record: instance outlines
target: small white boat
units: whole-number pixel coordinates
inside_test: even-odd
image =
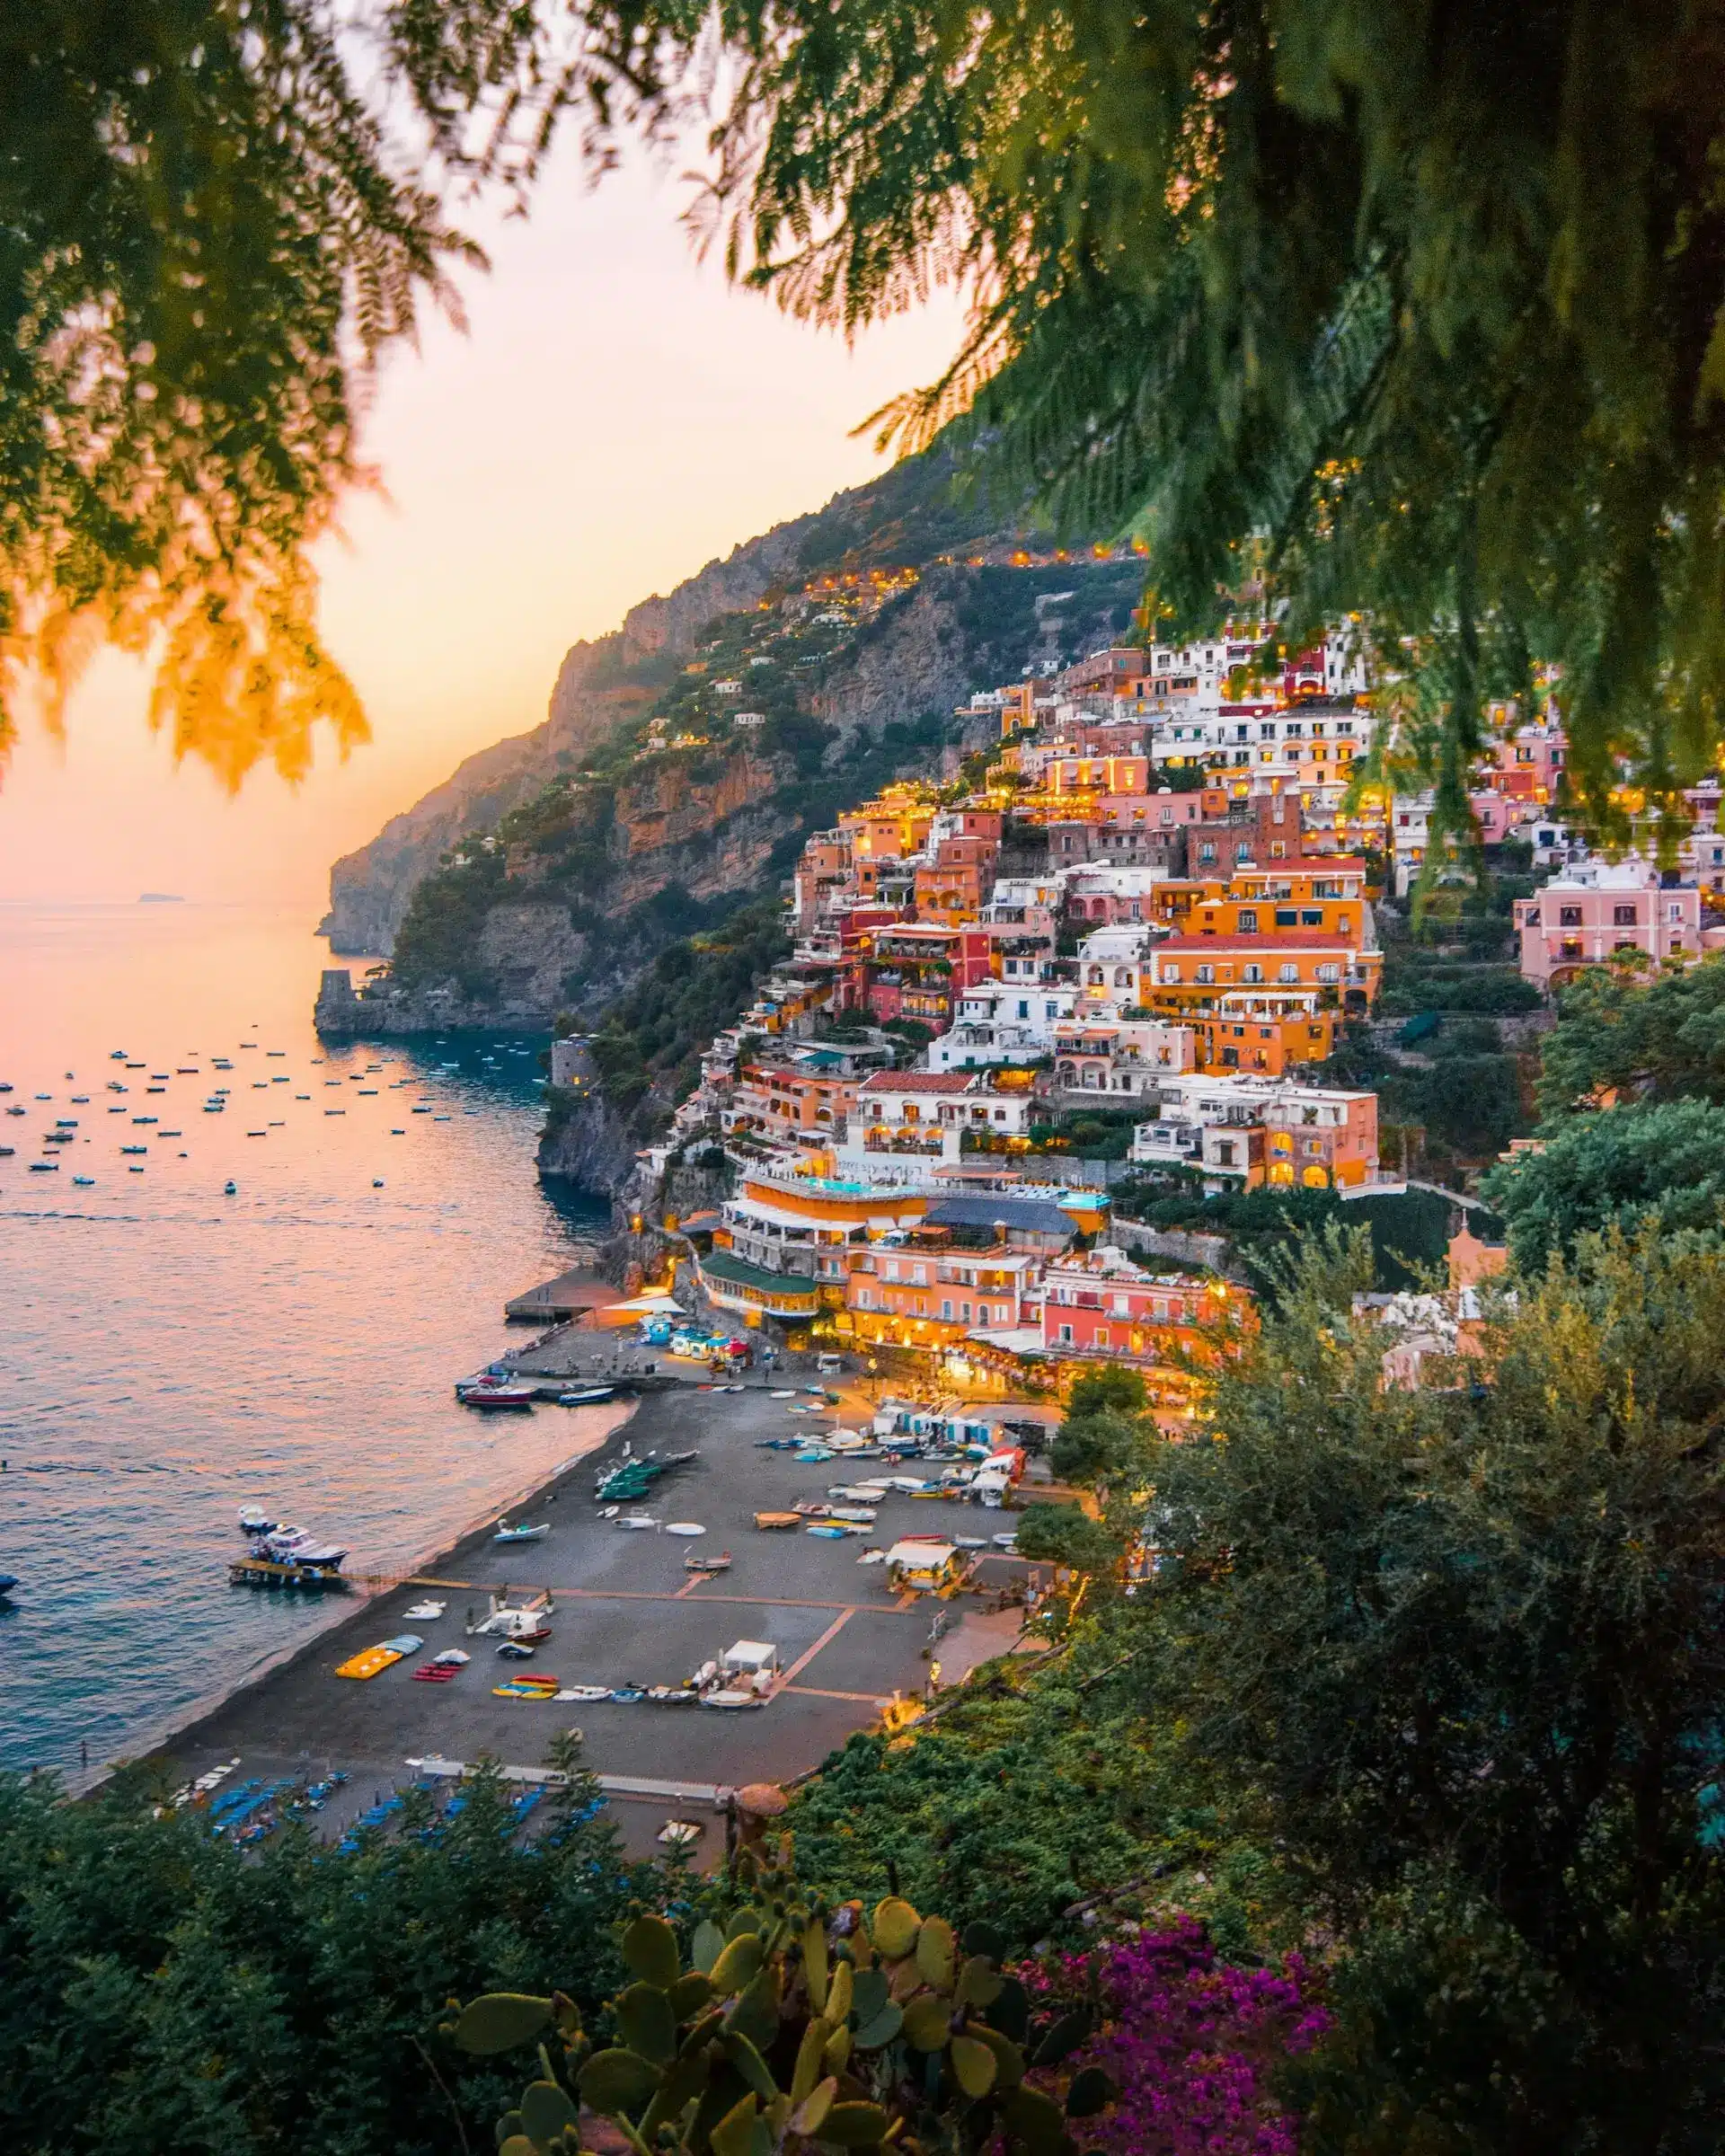
[[[456,1648],[450,1648],[440,1652],[432,1657],[433,1665],[438,1666],[460,1666],[467,1665],[472,1658],[466,1651]]]
[[[239,1508],[237,1516],[240,1528],[250,1536],[272,1533],[279,1523],[261,1507],[246,1506]]]
[[[690,1538],[703,1536],[706,1531],[703,1525],[691,1522],[674,1522],[666,1524],[664,1531],[668,1534],[680,1537]]]
[[[1017,1540],[1016,1533],[996,1534],[992,1538],[995,1546],[1003,1551],[1010,1552],[1016,1552]]]
[[[431,1621],[443,1617],[447,1604],[442,1600],[425,1600],[417,1603],[408,1608],[404,1614],[409,1621]]]
[[[611,1688],[592,1684],[582,1684],[564,1688],[558,1698],[583,1703],[598,1703],[611,1699]]]
[[[558,1404],[568,1406],[601,1403],[613,1399],[615,1388],[610,1385],[599,1385],[570,1392],[557,1396]]]
[[[622,1516],[618,1524],[624,1528],[633,1531],[655,1531],[660,1524],[655,1519],[647,1515],[633,1515]]]
[[[550,1531],[549,1523],[511,1525],[501,1522],[492,1539],[498,1543],[515,1543],[535,1542],[545,1538]]]
[[[766,1701],[752,1692],[728,1689],[708,1692],[701,1696],[699,1703],[705,1708],[730,1710],[758,1710],[765,1707]]]

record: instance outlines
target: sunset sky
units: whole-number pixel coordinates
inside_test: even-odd
[[[849,430],[893,393],[936,374],[957,341],[956,311],[941,305],[875,331],[856,348],[786,320],[764,299],[728,290],[717,264],[698,263],[677,221],[678,183],[640,162],[587,192],[572,155],[550,173],[529,222],[469,219],[493,258],[491,276],[468,279],[469,333],[429,323],[420,355],[398,351],[387,365],[363,446],[383,470],[391,500],[354,499],[345,516],[346,543],[324,552],[324,632],[364,696],[375,738],[343,767],[328,750],[297,793],[261,770],[233,801],[199,765],[180,766],[146,728],[146,672],[109,654],[96,663],[75,697],[64,750],[31,720],[0,787],[0,900],[130,898],[149,888],[207,899],[280,901],[322,912],[330,862],[366,840],[473,750],[539,723],[562,657],[571,641],[615,628],[628,607],[781,519],[806,511],[881,468],[869,443]]]

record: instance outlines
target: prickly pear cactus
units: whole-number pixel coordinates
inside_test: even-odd
[[[973,1925],[960,1940],[946,1921],[890,1896],[866,1915],[857,1903],[833,1908],[800,1897],[786,1871],[744,1872],[746,1897],[722,1925],[708,1917],[694,1929],[686,1968],[675,1929],[655,1914],[635,1918],[620,1942],[633,1981],[610,2002],[615,2041],[594,2050],[569,1999],[491,1993],[470,2003],[443,2030],[459,2049],[483,2056],[536,2042],[539,2073],[498,2125],[500,2156],[542,2156],[579,2150],[579,2107],[612,2120],[642,2156],[776,2156],[811,2143],[827,2150],[898,2150],[969,2156],[998,2135],[1016,2156],[1074,2156],[1066,2118],[1092,2116],[1113,2091],[1075,2087],[1066,2107],[1023,2084],[1027,2060],[1055,2065],[1089,2033],[1088,2018],[1070,2015],[1033,2035],[1026,1991],[995,1966],[1002,1943],[987,1926]]]

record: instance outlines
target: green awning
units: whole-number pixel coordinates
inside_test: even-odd
[[[777,1272],[743,1261],[728,1251],[716,1250],[698,1260],[702,1279],[726,1287],[750,1292],[779,1301],[801,1301],[813,1310],[818,1301],[818,1286],[812,1278]]]

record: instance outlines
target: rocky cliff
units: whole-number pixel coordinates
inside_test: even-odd
[[[952,547],[982,545],[991,520],[986,513],[960,511],[951,504],[951,458],[935,452],[898,466],[869,485],[836,496],[823,509],[783,524],[709,564],[667,596],[653,596],[631,610],[618,632],[572,646],[559,669],[544,724],[466,758],[449,779],[386,825],[376,839],[332,867],[330,910],[321,927],[336,952],[388,953],[416,884],[466,835],[487,830],[561,774],[577,771],[594,748],[647,707],[714,619],[751,610],[772,593],[819,574],[863,571],[884,562],[924,563]],[[916,699],[916,676],[891,689],[880,675],[859,685],[858,711],[894,715]],[[1011,529],[986,548],[990,558],[1005,559],[1021,535]],[[945,698],[959,669],[947,667],[927,687]]]

